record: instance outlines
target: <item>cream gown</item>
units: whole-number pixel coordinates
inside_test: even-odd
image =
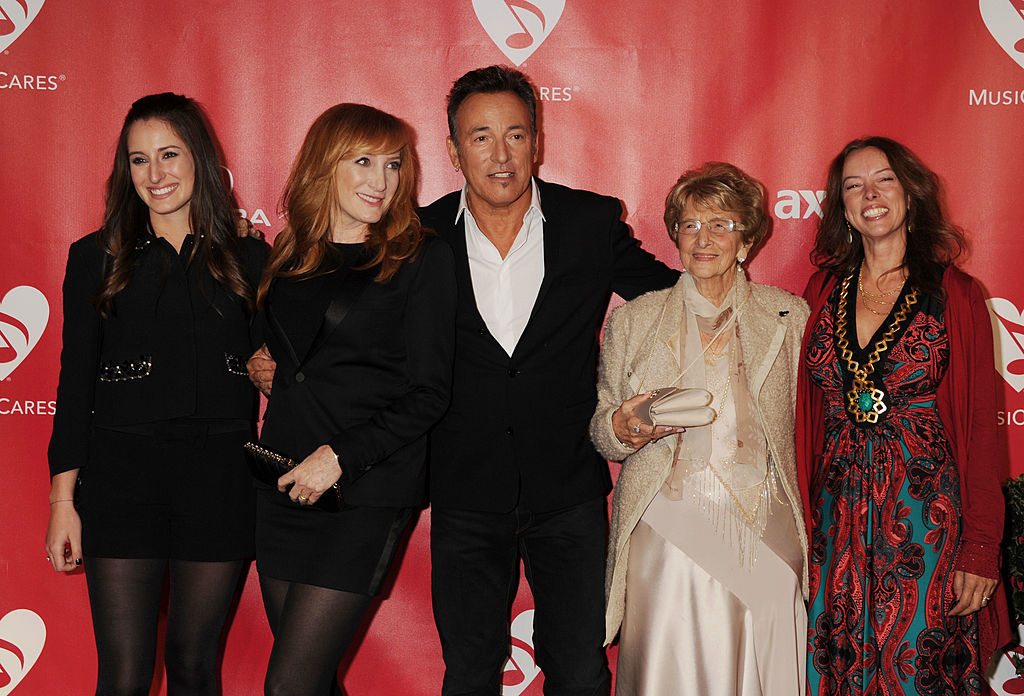
[[[621,628],[616,681],[616,696],[797,696],[804,691],[805,675],[806,613],[801,590],[803,557],[792,513],[783,486],[774,484],[764,533],[752,548],[745,548],[730,512],[735,504],[726,489],[715,483],[715,473],[708,467],[686,479],[683,499],[676,501],[657,493],[631,535],[626,582],[625,611]],[[727,383],[728,359],[707,363],[708,382],[717,404],[722,390],[726,394],[712,429],[712,463],[721,464],[736,448],[736,415],[729,390],[713,387]],[[777,475],[770,461],[766,481]]]

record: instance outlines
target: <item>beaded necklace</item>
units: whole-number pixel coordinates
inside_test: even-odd
[[[867,362],[863,367],[855,360],[847,338],[847,303],[849,287],[853,278],[852,272],[843,281],[836,313],[836,343],[841,359],[845,361],[847,370],[853,375],[852,389],[846,393],[847,400],[846,409],[856,423],[877,423],[879,418],[888,408],[884,401],[885,394],[870,379],[881,356],[885,352],[907,318],[912,306],[917,303],[919,296],[919,289],[914,287],[906,295],[896,312],[890,325],[880,340],[876,342]]]

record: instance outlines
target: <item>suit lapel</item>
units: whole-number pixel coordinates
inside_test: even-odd
[[[683,349],[679,346],[680,328],[684,312],[684,300],[682,285],[677,283],[669,292],[657,324],[654,325],[637,352],[637,358],[631,368],[630,384],[636,393],[675,385],[681,371],[680,358]]]
[[[760,392],[766,378],[780,351],[786,335],[786,326],[776,318],[774,311],[758,311],[754,306],[749,311],[742,313],[739,322],[739,335],[748,377],[751,394],[755,401],[759,398]],[[756,298],[751,297],[749,302],[756,303]]]
[[[463,214],[457,221],[446,226],[441,236],[448,242],[453,252],[458,290],[460,299],[460,303],[464,308],[463,310],[469,318],[486,332],[494,346],[504,354],[504,350],[490,332],[478,308],[468,258],[465,224],[465,218]]]
[[[531,334],[537,331],[536,325],[543,322],[539,317],[543,302],[556,276],[561,254],[562,239],[571,225],[570,212],[560,200],[555,190],[546,186],[541,180],[537,179],[538,189],[544,216],[543,231],[544,259],[544,275],[528,321],[512,355],[520,352],[521,346],[528,345]]]
[[[267,314],[271,328],[285,347],[289,358],[298,369],[305,365],[318,351],[326,340],[338,327],[372,280],[379,269],[375,267],[368,269],[344,271],[342,277],[336,279],[332,287],[333,295],[326,307],[316,335],[303,357],[298,356],[287,334],[281,326],[273,309],[273,302],[268,303]]]
[[[320,327],[303,360],[303,365],[320,349],[327,338],[337,329],[379,270],[375,267],[367,269],[355,270],[350,269],[341,277],[336,279],[333,296],[325,311]]]
[[[294,367],[298,368],[300,361],[288,336],[279,322],[274,311],[273,301],[272,299],[267,303],[266,310],[266,315],[271,329],[286,349],[287,359],[291,361]],[[280,361],[280,356],[277,356],[276,360]]]

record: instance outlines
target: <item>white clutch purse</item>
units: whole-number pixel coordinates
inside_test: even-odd
[[[668,387],[654,390],[649,398],[635,408],[634,414],[643,421],[653,426],[694,427],[709,425],[718,415],[709,405],[713,397],[706,389],[692,388]]]

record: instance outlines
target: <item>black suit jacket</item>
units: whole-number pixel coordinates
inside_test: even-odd
[[[427,431],[441,416],[448,405],[452,372],[456,295],[452,254],[447,245],[435,238],[428,241],[416,260],[404,264],[386,285],[370,281],[344,317],[329,333],[314,341],[307,354],[291,358],[278,322],[273,321],[275,291],[272,287],[267,308],[261,315],[268,347],[277,364],[260,440],[268,447],[300,460],[325,443],[340,456],[342,495],[347,504],[386,507],[411,507],[422,503],[425,496]]]
[[[254,420],[257,394],[248,381],[245,360],[252,353],[249,320],[239,299],[205,272],[197,261],[186,269],[171,244],[150,234],[140,237],[140,248],[129,284],[115,296],[113,316],[102,320],[92,304],[108,264],[93,232],[70,246],[63,288],[63,342],[56,411],[49,451],[51,475],[82,466],[87,462],[91,427],[133,426],[184,417]],[[255,288],[270,250],[265,243],[249,237],[237,239],[237,250],[248,282]]]
[[[431,436],[430,502],[436,506],[478,511],[507,512],[518,504],[535,512],[556,510],[607,494],[611,486],[607,463],[596,453],[588,437],[588,425],[596,405],[597,338],[612,291],[627,299],[674,284],[679,275],[640,248],[623,222],[619,200],[538,180],[544,223],[544,277],[530,318],[511,358],[490,333],[476,306],[467,256],[463,217],[455,222],[461,192],[450,193],[421,211],[424,223],[435,228],[453,249],[459,294],[454,377],[451,406]]]

